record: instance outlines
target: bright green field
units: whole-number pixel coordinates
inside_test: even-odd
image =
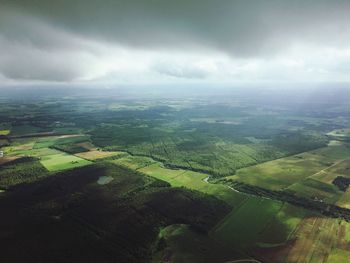
[[[81,158],[71,155],[64,153],[59,152],[59,153],[46,156],[43,156],[40,161],[44,167],[50,171],[58,171],[73,168],[82,166],[90,164],[91,162]]]
[[[123,158],[110,161],[117,164],[126,166],[132,169],[134,169],[153,177],[163,180],[169,183],[175,187],[185,187],[191,189],[200,191],[204,193],[212,194],[219,198],[236,207],[240,203],[247,198],[246,195],[241,194],[230,189],[227,186],[218,184],[211,184],[204,181],[208,176],[208,175],[201,173],[180,169],[173,169],[165,168],[162,164],[151,159],[146,157],[129,156]]]
[[[40,158],[40,161],[45,168],[50,171],[58,171],[86,165],[91,163],[90,161],[59,151],[55,149],[39,147],[40,148],[33,148],[33,145],[35,145],[35,141],[31,140],[26,140],[24,144],[6,147],[4,149],[6,155],[11,156],[25,156],[36,157]]]
[[[0,130],[0,135],[8,135],[10,132],[10,130]]]
[[[208,177],[206,174],[199,173],[180,169],[176,170],[164,168],[160,163],[156,163],[146,167],[139,169],[139,171],[156,178],[169,182],[172,186],[177,187],[185,187],[191,189],[200,191],[206,193],[211,194],[221,199],[234,206],[236,206],[244,200],[247,199],[245,195],[233,191],[224,185],[207,183],[203,180]]]

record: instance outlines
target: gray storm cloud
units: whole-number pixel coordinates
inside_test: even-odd
[[[188,52],[192,51],[205,53],[218,52],[226,54],[232,58],[255,59],[275,57],[294,45],[306,44],[337,49],[349,47],[350,38],[350,17],[347,12],[350,8],[350,1],[300,0],[296,1],[278,0],[262,1],[242,0],[235,1],[183,0],[172,1],[164,0],[123,0],[108,1],[86,0],[67,0],[55,1],[35,0],[31,1],[9,0],[0,0],[0,48],[4,54],[0,58],[0,72],[6,77],[16,79],[36,79],[60,81],[70,81],[86,77],[87,64],[96,63],[101,49],[89,42],[115,44],[135,49],[158,51],[180,50]],[[173,65],[166,68],[150,66],[160,73],[180,77],[188,78],[195,77],[202,78],[208,73],[193,69],[190,65],[181,66]]]

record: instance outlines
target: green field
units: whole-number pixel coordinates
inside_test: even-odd
[[[254,197],[250,197],[236,210],[231,213],[211,231],[211,235],[216,239],[221,241],[222,243],[229,244],[233,247],[238,247],[242,249],[253,244],[258,241],[259,236],[264,229],[268,226],[275,216],[280,210],[282,206],[282,203],[271,200],[263,199]],[[273,233],[279,235],[285,235],[281,232],[279,233]]]
[[[91,162],[81,158],[61,152],[56,153],[58,154],[51,154],[47,156],[43,156],[40,161],[44,167],[50,171],[58,171],[87,165],[91,163]]]
[[[308,196],[316,196],[322,199],[327,199],[332,202],[338,197],[339,192],[331,183],[336,176],[334,173],[331,179],[326,181],[322,179],[321,175],[334,167],[343,160],[350,157],[350,147],[346,144],[334,145],[280,159],[238,170],[235,175],[227,178],[241,182],[262,187],[273,190],[289,190],[294,191],[301,195]]]
[[[236,205],[240,203],[247,197],[234,191],[223,185],[209,184],[204,181],[208,176],[208,175],[200,173],[179,169],[176,170],[164,168],[160,163],[156,163],[149,166],[142,168],[137,171],[139,171],[153,177],[169,182],[172,186],[177,187],[185,187],[191,189],[197,190],[204,193],[211,194],[223,200],[232,205]]]
[[[243,255],[240,252],[228,247],[224,246],[219,242],[214,240],[207,236],[196,232],[187,225],[181,224],[176,225],[170,225],[164,228],[162,228],[159,234],[159,239],[158,243],[162,243],[165,248],[153,257],[153,263],[164,263],[164,254],[169,255],[169,261],[176,263],[189,262],[201,262],[205,263],[220,262],[228,262],[248,257]]]
[[[0,135],[8,135],[10,132],[10,130],[0,130]]]
[[[47,148],[47,147],[56,145],[60,146],[69,144],[73,142],[77,142],[86,140],[87,136],[75,136],[66,138],[58,137],[37,137],[25,139],[16,139],[11,146],[4,147],[4,151],[6,155],[11,156],[23,156],[34,157],[39,158],[40,162],[47,170],[52,171],[58,171],[83,166],[92,163],[89,161],[70,154],[51,148]]]

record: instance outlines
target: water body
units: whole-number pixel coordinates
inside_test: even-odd
[[[99,178],[97,182],[99,185],[104,185],[110,183],[113,179],[113,177],[109,176],[103,176],[99,177]]]

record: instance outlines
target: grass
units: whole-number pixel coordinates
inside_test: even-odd
[[[215,196],[225,201],[233,207],[232,212],[217,226],[211,232],[212,237],[219,241],[230,244],[230,247],[243,246],[247,246],[256,242],[273,244],[278,243],[285,242],[305,214],[305,210],[288,204],[282,205],[281,202],[253,197],[235,192],[223,185],[206,183],[204,180],[209,176],[201,173],[180,169],[173,169],[165,168],[161,163],[156,162],[149,158],[129,156],[113,161],[119,164],[124,163],[131,163],[135,164],[131,168],[135,169],[150,176],[169,182],[174,187],[184,187]],[[148,166],[143,165],[148,162]],[[238,241],[237,237],[240,237]]]
[[[251,197],[240,206],[238,210],[232,212],[211,231],[211,236],[220,241],[233,247],[239,247],[243,248],[248,246],[252,246],[257,241],[260,234],[268,225],[271,220],[272,220],[282,207],[282,203],[276,201],[254,197]],[[283,235],[283,233],[274,233],[279,235]]]
[[[343,192],[339,190],[336,186],[332,184],[328,184],[314,179],[312,178],[307,178],[288,187],[288,190],[290,190],[294,192],[299,196],[315,199],[313,198],[317,198],[320,199],[328,203],[336,203],[337,201],[343,193]]]
[[[227,178],[262,187],[273,190],[280,190],[289,189],[297,191],[302,191],[307,188],[310,190],[315,189],[315,196],[317,191],[324,191],[327,196],[329,192],[322,183],[310,185],[306,179],[311,176],[314,180],[317,174],[345,158],[350,158],[350,148],[345,144],[341,145],[330,146],[292,156],[271,161],[261,164],[238,170],[234,176],[227,177]]]
[[[247,198],[246,196],[239,193],[233,191],[226,186],[218,184],[212,184],[204,182],[204,179],[208,177],[208,175],[191,171],[180,169],[175,170],[171,169],[165,168],[158,162],[145,167],[138,170],[139,171],[153,177],[169,182],[172,186],[177,187],[184,187],[202,192],[208,194],[210,194],[219,198],[234,206],[240,203]]]
[[[3,147],[4,152],[8,155],[12,156],[13,155],[18,155],[18,152],[26,150],[32,150],[35,143],[35,140],[31,139],[15,139],[17,140],[13,140],[9,146]]]
[[[0,135],[8,135],[10,132],[10,130],[0,130]]]
[[[312,176],[312,178],[321,181],[325,183],[331,184],[333,180],[334,180],[336,176],[340,175],[344,177],[349,177],[350,167],[350,159],[345,159],[347,160],[342,160],[338,162],[324,170]]]
[[[328,263],[341,263],[348,262],[350,255],[350,251],[341,249],[333,249],[327,260]]]
[[[336,205],[349,209],[350,209],[350,191],[345,191],[347,192],[343,193],[341,197],[337,200]]]
[[[162,250],[156,253],[153,257],[152,263],[159,263],[168,262],[179,263],[186,262],[197,263],[228,262],[241,259],[246,258],[230,248],[219,243],[206,235],[195,232],[190,226],[183,224],[178,224],[174,225],[170,225],[160,230],[159,237],[158,246],[163,246]]]
[[[81,158],[61,152],[56,153],[58,154],[51,154],[47,156],[43,156],[40,161],[44,167],[50,171],[57,171],[69,169],[84,166],[90,164],[91,164],[91,162]]]
[[[5,150],[5,154],[9,155],[10,156],[29,156],[38,157],[47,156],[59,153],[57,150],[49,148],[44,148],[32,149],[29,147],[7,147]]]
[[[274,217],[267,226],[261,233],[258,238],[258,246],[276,246],[276,244],[283,244],[287,242],[290,238],[294,231],[305,216],[310,213],[306,210],[287,203],[283,203],[281,209],[276,213]]]
[[[80,148],[84,150],[84,148],[80,146],[75,147],[74,143],[85,141],[89,138],[84,135],[82,136],[64,136],[42,137],[20,139],[16,139],[10,146],[4,147],[4,151],[6,156],[12,157],[27,156],[39,158],[41,163],[47,170],[52,171],[58,171],[82,166],[90,164],[91,162],[73,155],[48,147],[61,146],[65,149],[67,148],[68,150],[73,149]]]

